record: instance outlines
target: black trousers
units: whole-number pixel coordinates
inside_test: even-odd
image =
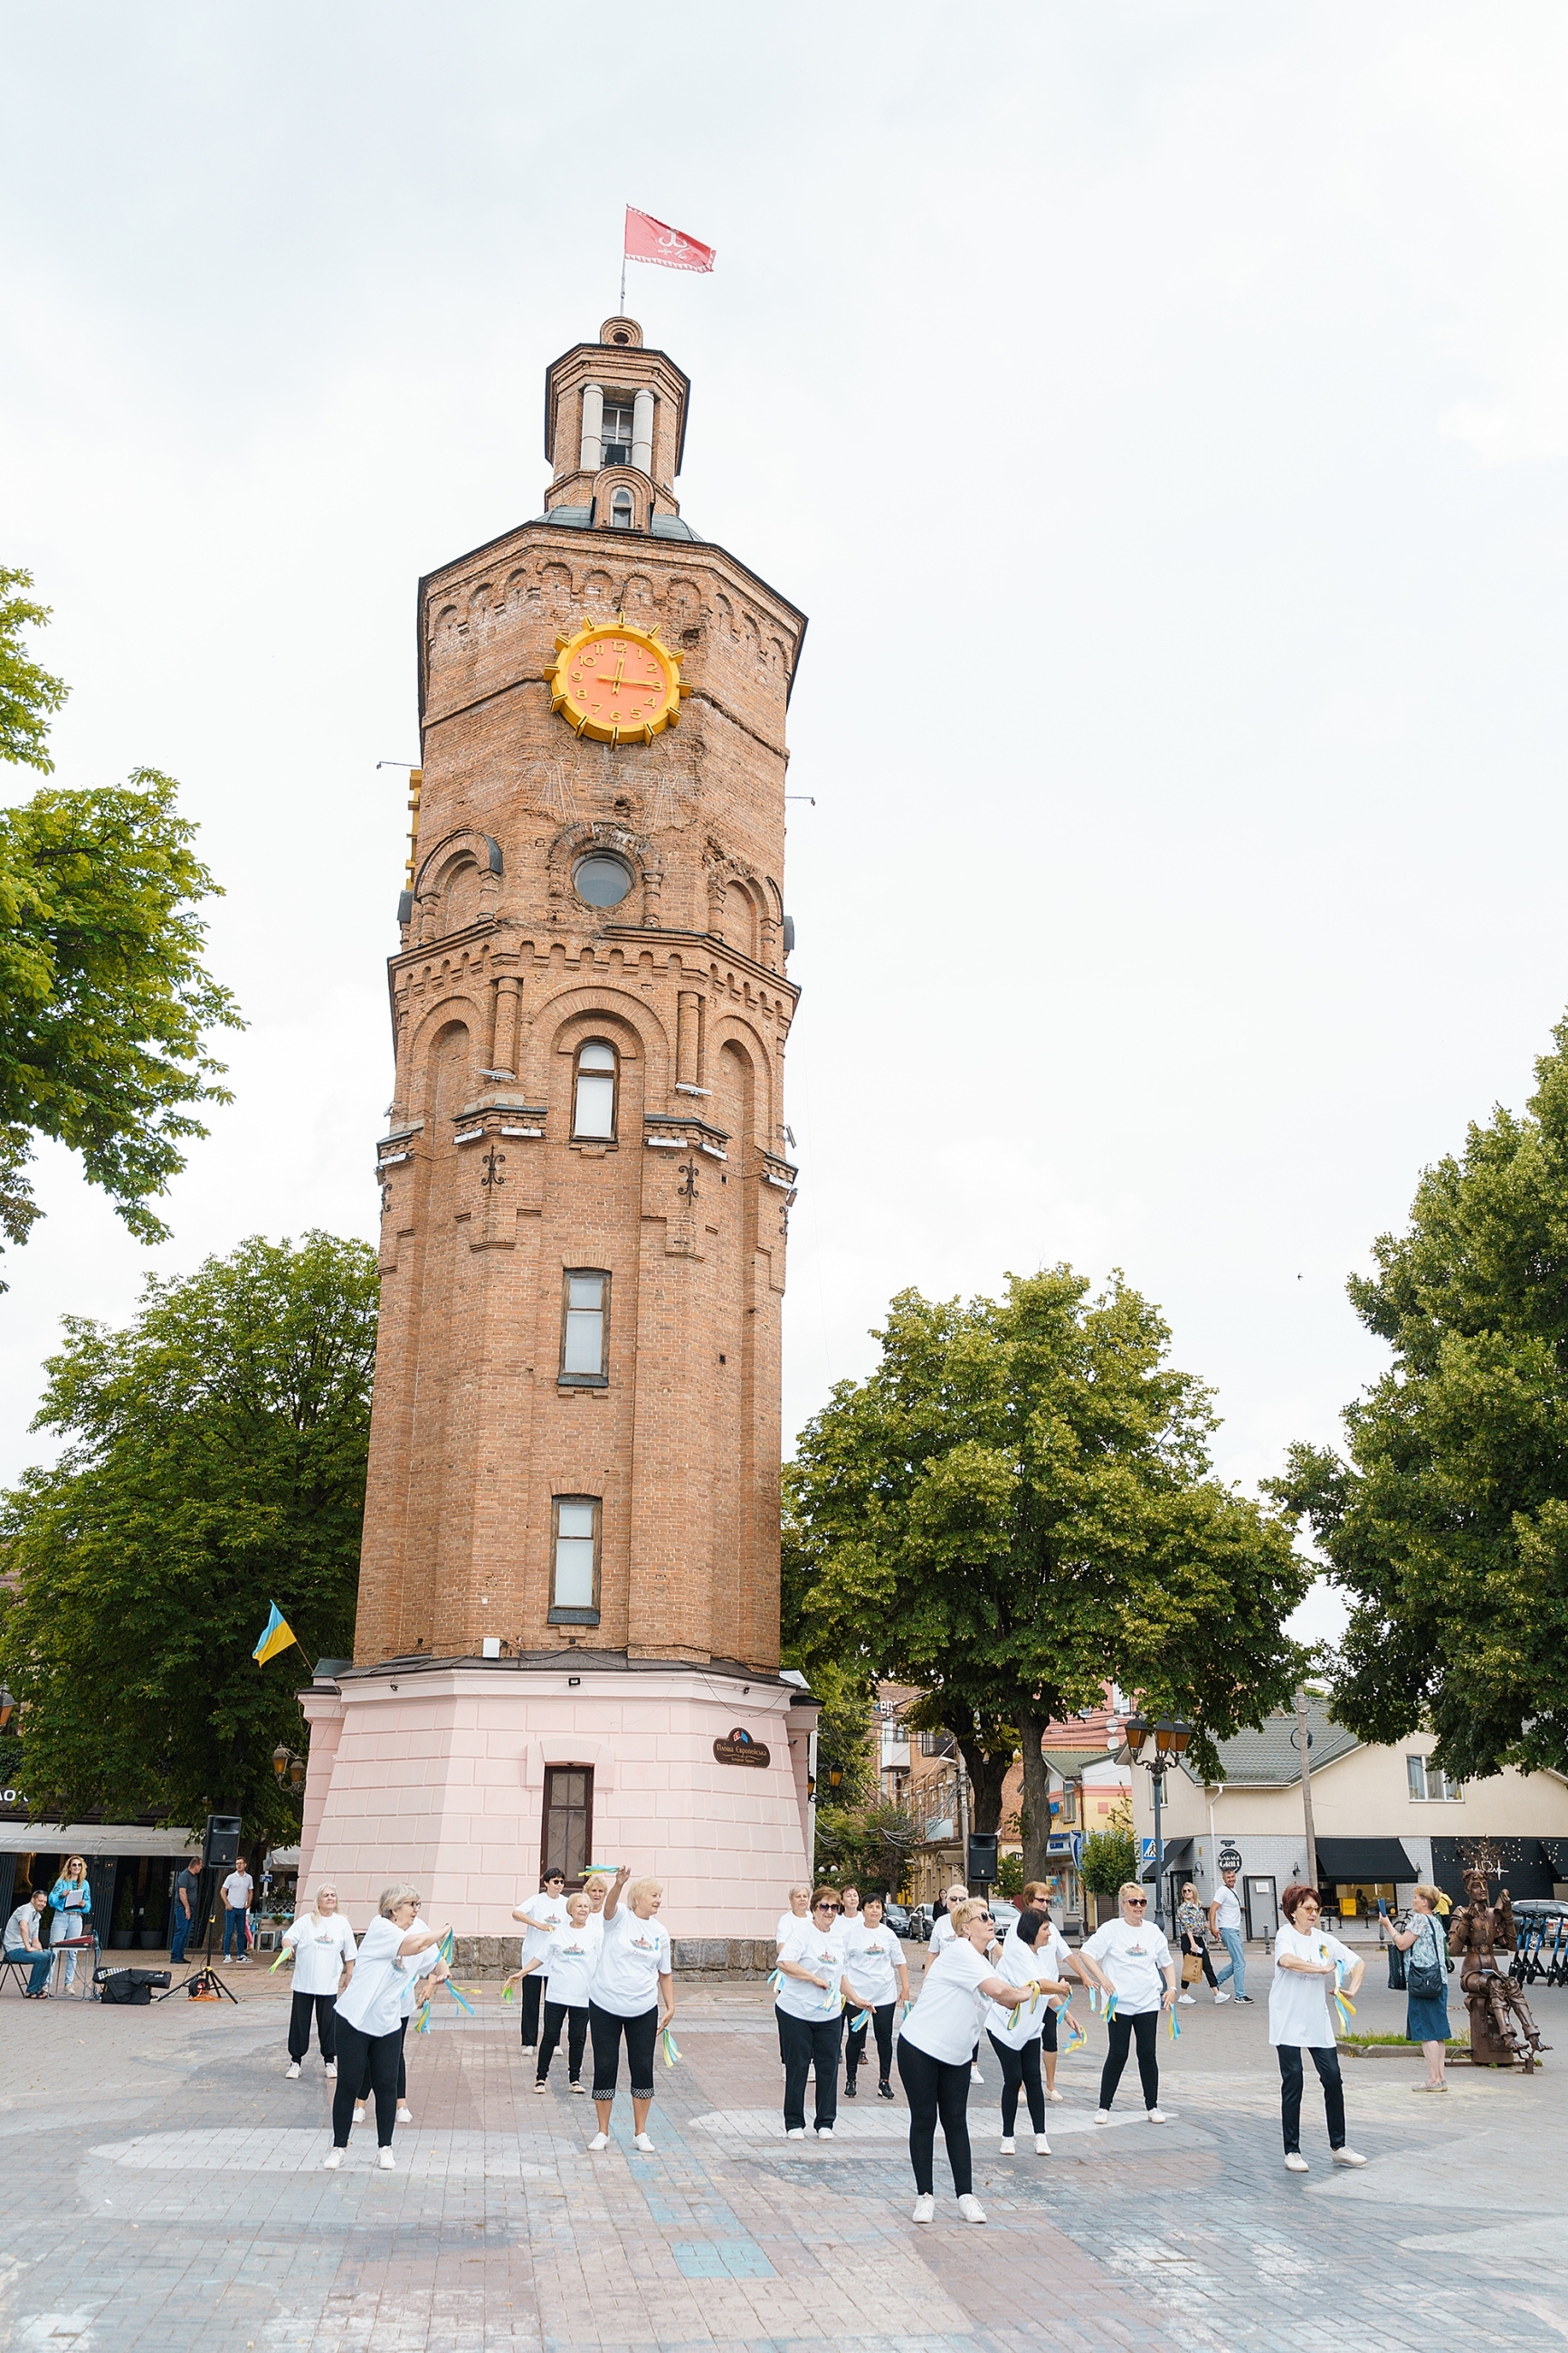
[[[589,2024],[589,2011],[587,2006],[571,2006],[545,2000],[542,2011],[543,2024],[538,2052],[536,2077],[541,2083],[546,2079],[559,2042],[563,2023],[567,2024],[569,2083],[579,2082]]]
[[[1347,2144],[1343,2088],[1337,2049],[1309,2047],[1322,2089],[1330,2148],[1340,2149]],[[1287,2153],[1299,2152],[1300,2115],[1304,2076],[1301,2048],[1281,2044],[1278,2049],[1281,2078],[1281,2105],[1284,2147]]]
[[[314,1995],[295,1989],[292,1993],[288,2047],[291,2063],[300,2064],[309,2052],[313,2012],[319,2046],[324,2063],[332,2063],[336,2056],[336,1993]]]
[[[522,1980],[521,1991],[521,2040],[525,2051],[534,2048],[538,2044],[542,2003],[546,1981],[541,1969],[536,1968]]]
[[[624,2033],[632,2097],[639,2101],[654,2098],[654,2056],[658,2014],[658,2002],[642,2014],[628,2019],[589,2001],[588,2021],[594,2052],[594,2097],[597,2102],[613,2100],[617,2085],[620,2042]]]
[[[993,2031],[987,2036],[1002,2067],[1001,2120],[1004,2137],[1014,2136],[1020,2089],[1026,2095],[1033,2131],[1040,2136],[1046,2132],[1046,2106],[1040,2066],[1041,2043],[1037,2037],[1016,2050],[1000,2041]]]
[[[336,2030],[341,2063],[332,2108],[333,2143],[341,2150],[348,2146],[356,2095],[366,2079],[374,2092],[378,2144],[383,2147],[391,2146],[395,2120],[398,2072],[402,2038],[399,2029],[375,2037],[366,2034],[339,2016]]]
[[[1156,2036],[1161,2012],[1157,2010],[1128,2016],[1119,2012],[1110,2019],[1108,2030],[1108,2052],[1100,2081],[1099,2105],[1103,2110],[1110,2109],[1127,2060],[1131,2040],[1136,2035],[1138,2065],[1146,2109],[1158,2105],[1159,2073],[1156,2053]]]
[[[405,2042],[409,2021],[405,2014],[401,2022],[398,2038],[398,2054],[396,2082],[396,2096],[401,2103],[406,2096]],[[371,2097],[374,2085],[368,2057],[357,2098],[363,2103]]]
[[[833,2126],[837,2113],[838,2057],[843,2029],[843,2012],[818,2020],[799,2018],[778,2008],[776,2013],[785,2064],[784,2118],[786,2131],[805,2128],[805,2095],[807,2075],[816,2063],[815,2124],[817,2128]]]
[[[876,2006],[869,2013],[870,2028],[874,2031],[879,2059],[879,2082],[888,2084],[891,2075],[894,2020],[897,2007],[896,2000]],[[848,2031],[845,2045],[847,2080],[853,2082],[865,2053],[868,2027],[863,2023]]]
[[[1193,1936],[1184,1930],[1181,1936],[1181,1949],[1184,1955],[1192,1954],[1201,1958],[1204,1977],[1209,1988],[1214,1990],[1218,1990],[1218,1983],[1206,1944],[1203,1938]],[[1184,1982],[1182,1990],[1190,1991],[1190,1987]]]
[[[966,2110],[972,2062],[968,2059],[955,2063],[941,2063],[900,2035],[897,2048],[899,2070],[910,2107],[910,2153],[918,2193],[933,2194],[934,2136],[939,2116],[956,2195],[962,2197],[973,2191],[973,2173]]]

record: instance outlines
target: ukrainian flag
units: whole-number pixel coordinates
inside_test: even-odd
[[[269,1609],[269,1617],[252,1655],[257,1662],[263,1665],[274,1656],[297,1642],[297,1639],[273,1602]]]

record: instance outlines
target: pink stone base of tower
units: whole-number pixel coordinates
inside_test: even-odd
[[[771,1939],[791,1884],[807,1876],[811,1741],[817,1708],[795,1686],[731,1671],[640,1662],[623,1668],[470,1661],[352,1669],[300,1694],[311,1728],[301,1837],[300,1903],[329,1879],[355,1926],[371,1917],[383,1887],[402,1880],[422,1890],[425,1917],[464,1936],[517,1936],[511,1906],[539,1887],[548,1767],[583,1766],[593,1770],[592,1860],[659,1878],[666,1889],[660,1915],[674,1938]],[[770,1752],[763,1769],[721,1763],[713,1749],[739,1728]]]

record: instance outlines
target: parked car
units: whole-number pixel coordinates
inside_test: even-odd
[[[1020,1908],[1005,1899],[992,1900],[990,1906],[998,1939],[1005,1938],[1009,1932],[1016,1927],[1021,1915]]]
[[[884,1899],[883,1915],[886,1923],[893,1928],[895,1935],[901,1938],[910,1936],[910,1915],[908,1908],[891,1899]]]
[[[909,1916],[909,1924],[905,1934],[912,1940],[930,1943],[933,1926],[933,1913],[931,1905],[923,1904],[914,1907]]]

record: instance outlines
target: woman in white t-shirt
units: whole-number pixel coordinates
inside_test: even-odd
[[[1284,1918],[1275,1939],[1276,1971],[1269,1996],[1269,2041],[1277,2047],[1281,2076],[1282,2124],[1286,2169],[1302,2173],[1310,2169],[1300,2150],[1300,2122],[1303,2081],[1302,2049],[1310,2050],[1322,2089],[1332,2163],[1359,2168],[1367,2160],[1347,2147],[1344,2101],[1336,2039],[1327,1997],[1342,1969],[1342,1989],[1352,1996],[1361,1983],[1365,1963],[1338,1939],[1319,1927],[1321,1905],[1315,1889],[1297,1883],[1286,1888],[1279,1901]]]
[[[542,2031],[537,2060],[535,2091],[542,2094],[563,2025],[568,2038],[569,2090],[575,2094],[586,2093],[580,2075],[589,2025],[589,2003],[603,1936],[603,1916],[595,1916],[585,1890],[568,1898],[566,1922],[557,1932],[548,1960]]]
[[[547,1957],[555,1933],[567,1915],[564,1895],[565,1874],[559,1867],[552,1867],[543,1876],[540,1892],[525,1897],[512,1911],[513,1919],[526,1924],[521,1951],[521,1967],[510,1981],[522,1984],[520,2026],[522,2055],[534,2055],[538,2045],[540,2015],[547,1969]]]
[[[788,1907],[780,1916],[775,1928],[775,1945],[781,1946],[785,1938],[797,1927],[810,1919],[812,1891],[808,1885],[800,1883],[791,1887],[788,1893]]]
[[[451,1974],[437,1946],[430,1946],[404,1965],[405,1980],[401,1996],[400,2007],[395,2119],[398,2124],[410,2124],[415,2120],[407,2101],[406,2056],[407,2029],[417,2003],[424,1998],[424,1980],[428,1975],[436,1984],[447,1979]],[[363,2121],[366,2105],[373,2096],[374,2084],[368,2055],[354,2109],[353,2121],[356,2126]],[[412,1925],[410,1934],[426,1934],[428,1925],[416,1916]]]
[[[910,2151],[917,2189],[913,2221],[925,2224],[934,2221],[934,2134],[939,2115],[961,2214],[968,2223],[984,2223],[986,2217],[973,2191],[973,2171],[966,2113],[973,2051],[990,2000],[1010,2009],[1032,1998],[1033,1987],[1011,1983],[998,1973],[985,1954],[995,1934],[989,1906],[981,1899],[963,1898],[950,1905],[951,1936],[925,1978],[914,2008],[904,2021],[898,2042],[898,2064],[910,2112]]]
[[[1054,1943],[1059,1940],[1047,1914],[1026,1908],[1005,1940],[998,1966],[1003,1976],[1018,1982],[1034,1981],[1041,1992],[1016,2011],[992,2003],[987,2019],[987,2034],[1003,2070],[1001,2154],[1015,2153],[1015,2127],[1020,2089],[1026,2098],[1037,2155],[1051,2154],[1046,2130],[1045,2091],[1039,2073],[1043,2037],[1048,2032],[1054,2057],[1057,2039],[1057,2012],[1047,1997],[1065,1997],[1070,1989],[1054,1965]]]
[[[449,1933],[416,1926],[422,1898],[413,1887],[395,1883],[382,1892],[377,1916],[362,1939],[352,1980],[337,2002],[336,2028],[340,2069],[332,2112],[334,2145],[323,2162],[328,2169],[338,2168],[348,2144],[358,2091],[368,2065],[375,2100],[380,2168],[393,2170],[392,2144],[397,2100],[397,2069],[402,2048],[403,1999],[408,1981],[408,1964]]]
[[[954,1941],[955,1932],[952,1924],[952,1908],[972,1900],[967,1888],[961,1883],[955,1883],[946,1890],[944,1900],[946,1909],[934,1920],[930,1944],[931,1950],[926,1968],[933,1966],[942,1948]],[[971,2081],[977,2085],[984,2081],[978,2065],[978,2038],[971,2060]],[[999,1956],[1000,1946],[995,1944],[994,1957]]]
[[[282,1946],[292,1952],[292,2000],[288,2038],[289,2063],[287,2078],[298,2080],[309,2046],[313,2015],[321,2053],[329,2077],[337,2076],[335,1997],[345,1989],[353,1968],[357,1948],[352,1932],[339,1910],[337,1890],[329,1884],[317,1890],[313,1910],[297,1917],[284,1933]]]
[[[629,1869],[621,1865],[605,1900],[600,1944],[590,1992],[589,2026],[594,2052],[595,2098],[599,2129],[588,2147],[595,2152],[609,2147],[609,2126],[617,2081],[621,2039],[625,2038],[634,2115],[634,2146],[639,2153],[653,2153],[655,2146],[647,2131],[647,2113],[654,2097],[654,2051],[658,2031],[668,2025],[673,2014],[671,1945],[668,1932],[655,1916],[664,1895],[661,1883],[648,1876],[628,1883]]]
[[[1118,2007],[1108,2021],[1108,2053],[1101,2077],[1096,2124],[1109,2124],[1111,2103],[1125,2066],[1131,2040],[1136,2035],[1139,2070],[1148,2121],[1156,2125],[1166,2121],[1158,2105],[1159,2084],[1156,2037],[1161,2011],[1174,2007],[1178,1991],[1177,1967],[1163,1931],[1148,1921],[1148,1893],[1139,1883],[1126,1883],[1119,1892],[1119,1918],[1105,1924],[1079,1948],[1079,1973],[1107,1994],[1116,1993]]]
[[[846,2098],[857,2097],[856,2075],[865,2051],[868,2026],[875,2033],[879,2060],[879,2096],[891,2101],[895,2097],[890,2082],[895,2015],[898,2002],[909,2000],[908,1968],[899,1940],[885,1920],[882,1896],[868,1895],[858,1916],[844,1925],[847,1966],[869,2011],[862,2010],[859,2026],[851,2025],[846,2038]]]
[[[837,2069],[846,2001],[865,2006],[847,1973],[848,1955],[837,1891],[820,1885],[814,1893],[810,1919],[796,1926],[778,1947],[775,2014],[785,2070],[784,2113],[785,2136],[794,2139],[805,2137],[805,2094],[807,2078],[815,2067],[816,2085],[814,2127],[817,2137],[832,2137],[836,2122]]]

